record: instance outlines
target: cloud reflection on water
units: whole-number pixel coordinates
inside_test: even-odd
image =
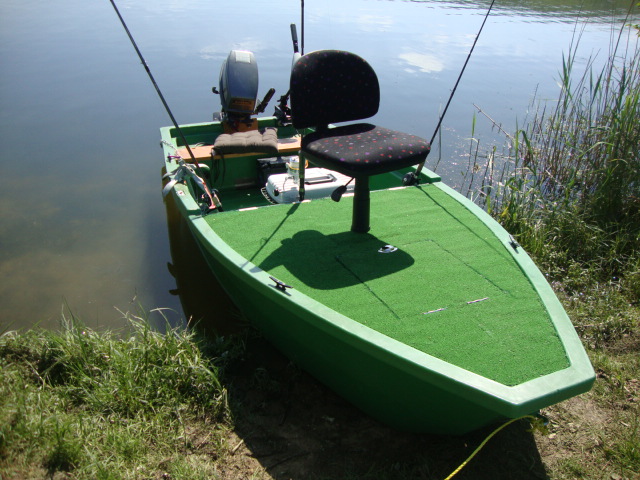
[[[406,72],[413,73],[417,68],[420,72],[427,73],[433,73],[442,71],[444,68],[444,62],[434,55],[415,52],[407,52],[399,55],[399,58],[408,65],[405,69]]]

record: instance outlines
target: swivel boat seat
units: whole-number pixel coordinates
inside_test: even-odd
[[[350,52],[335,50],[323,50],[304,54],[293,66],[290,81],[291,114],[294,127],[298,129],[315,128],[313,132],[304,136],[301,141],[301,156],[316,165],[355,178],[351,232],[368,233],[370,226],[369,177],[419,164],[425,160],[430,150],[429,142],[419,137],[367,123],[355,123],[333,127],[329,124],[366,119],[378,113],[380,97],[379,82],[373,69],[364,59]]]

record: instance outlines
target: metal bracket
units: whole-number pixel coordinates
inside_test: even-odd
[[[509,244],[516,252],[517,250],[517,248],[521,246],[517,241],[512,235],[509,235]]]

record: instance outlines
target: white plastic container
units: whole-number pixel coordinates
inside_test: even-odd
[[[305,171],[305,200],[310,200],[330,197],[333,191],[339,187],[348,183],[352,178],[330,170],[319,168],[307,168]],[[287,167],[289,173],[269,175],[265,191],[270,200],[276,203],[293,203],[299,201],[299,170],[290,162]],[[347,187],[347,194],[353,192],[355,182],[351,182]]]

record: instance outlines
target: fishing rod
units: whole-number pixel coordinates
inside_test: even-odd
[[[135,50],[155,89],[163,104],[165,109],[169,116],[179,136],[186,148],[196,168],[200,168],[200,166],[188,143],[184,134],[177,122],[171,110],[153,76],[150,69],[136,43],[116,5],[114,0],[110,0],[111,3]],[[211,210],[221,207],[221,204],[216,194],[211,192],[205,182],[203,182],[204,190],[210,201],[209,208]]]
[[[304,55],[304,0],[301,0],[301,52],[300,50],[301,55]]]
[[[488,18],[494,4],[496,0],[492,0],[490,5],[486,13],[482,23],[457,79],[450,95],[431,138],[429,144],[432,144],[440,128],[445,115],[470,59],[476,44]],[[413,185],[418,183],[418,178],[425,164],[425,160],[418,165],[418,167],[415,172],[410,172],[403,177],[403,185]]]

